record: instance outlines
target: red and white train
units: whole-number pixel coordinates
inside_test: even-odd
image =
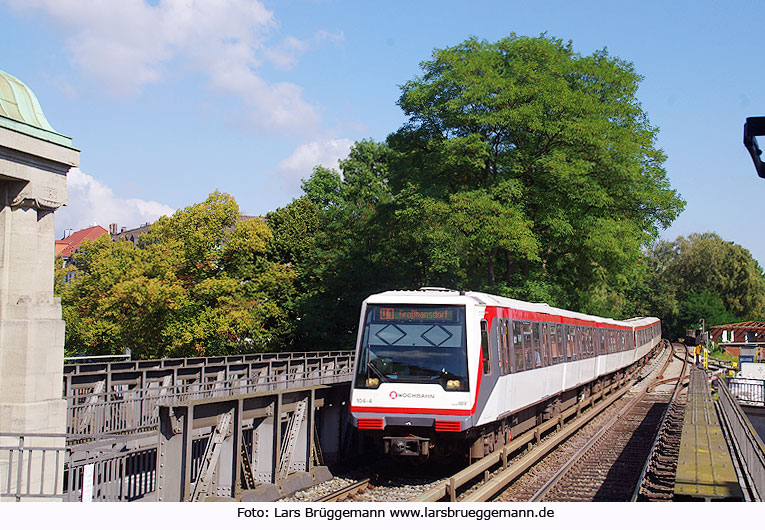
[[[620,321],[557,309],[546,304],[530,303],[477,292],[461,292],[439,288],[425,288],[418,291],[390,291],[370,296],[362,304],[350,405],[354,425],[381,451],[390,455],[425,457],[447,455],[469,447],[471,456],[479,457],[587,395],[605,382],[620,377],[641,361],[661,340],[660,320],[650,317]]]

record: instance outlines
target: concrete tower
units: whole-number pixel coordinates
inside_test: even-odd
[[[53,296],[54,272],[54,211],[67,202],[66,175],[69,169],[79,164],[79,151],[72,147],[71,139],[56,132],[47,121],[33,92],[23,82],[0,70],[0,433],[66,433],[66,406],[62,396],[64,329],[60,301]],[[53,475],[55,465],[46,462],[45,475]],[[5,445],[10,439],[0,439],[0,445]],[[0,477],[4,466],[0,460]]]

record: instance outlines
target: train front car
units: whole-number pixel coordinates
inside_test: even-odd
[[[363,304],[358,336],[350,408],[354,425],[378,446],[374,449],[389,455],[428,458],[449,454],[464,445],[465,433],[475,406],[480,374],[479,365],[480,336],[478,323],[484,314],[484,307],[474,299],[456,291],[440,290],[388,292],[369,297]]]

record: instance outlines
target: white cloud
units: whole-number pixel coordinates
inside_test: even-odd
[[[119,227],[136,228],[147,222],[153,222],[163,215],[171,215],[175,210],[169,206],[158,202],[132,198],[127,199],[115,197],[111,189],[91,176],[83,172],[78,168],[72,168],[67,175],[68,205],[61,208],[55,213],[56,233],[57,238],[63,237],[63,231],[70,228],[75,231],[94,225],[99,225],[107,229],[111,223],[117,223]]]
[[[315,140],[298,146],[290,156],[278,163],[277,171],[289,186],[297,186],[301,179],[308,178],[314,168],[318,165],[333,169],[339,170],[339,160],[347,157],[354,142],[345,138],[339,139]]]
[[[302,88],[291,83],[266,81],[256,72],[265,60],[279,68],[288,69],[296,64],[298,55],[306,51],[311,43],[342,40],[342,34],[333,34],[322,30],[306,42],[287,36],[279,44],[271,45],[269,39],[278,27],[273,14],[259,0],[160,0],[151,4],[144,0],[101,1],[97,0],[4,0],[20,11],[42,12],[58,26],[69,32],[68,47],[73,63],[94,79],[102,83],[114,94],[125,96],[136,95],[146,85],[160,81],[166,70],[179,64],[209,76],[210,86],[241,98],[246,107],[245,113],[256,125],[286,130],[306,129],[315,125],[319,120],[318,112],[302,98]]]

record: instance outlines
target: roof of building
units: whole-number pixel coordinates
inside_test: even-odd
[[[742,322],[708,327],[711,330],[724,330],[736,329],[757,330],[761,330],[765,331],[765,322],[759,321],[750,321],[746,322]]]
[[[55,131],[47,120],[35,95],[29,87],[17,78],[5,72],[0,69],[0,126],[12,130],[67,147],[72,147],[72,139]]]
[[[107,232],[107,230],[100,226],[96,225],[73,233],[69,236],[63,239],[56,241],[56,255],[60,255],[64,257],[70,257],[72,253],[78,250],[85,240],[95,240]]]
[[[147,222],[141,226],[133,229],[127,230],[124,229],[120,232],[110,233],[111,240],[115,242],[121,240],[125,240],[137,243],[139,236],[149,231],[151,227],[151,223]]]

